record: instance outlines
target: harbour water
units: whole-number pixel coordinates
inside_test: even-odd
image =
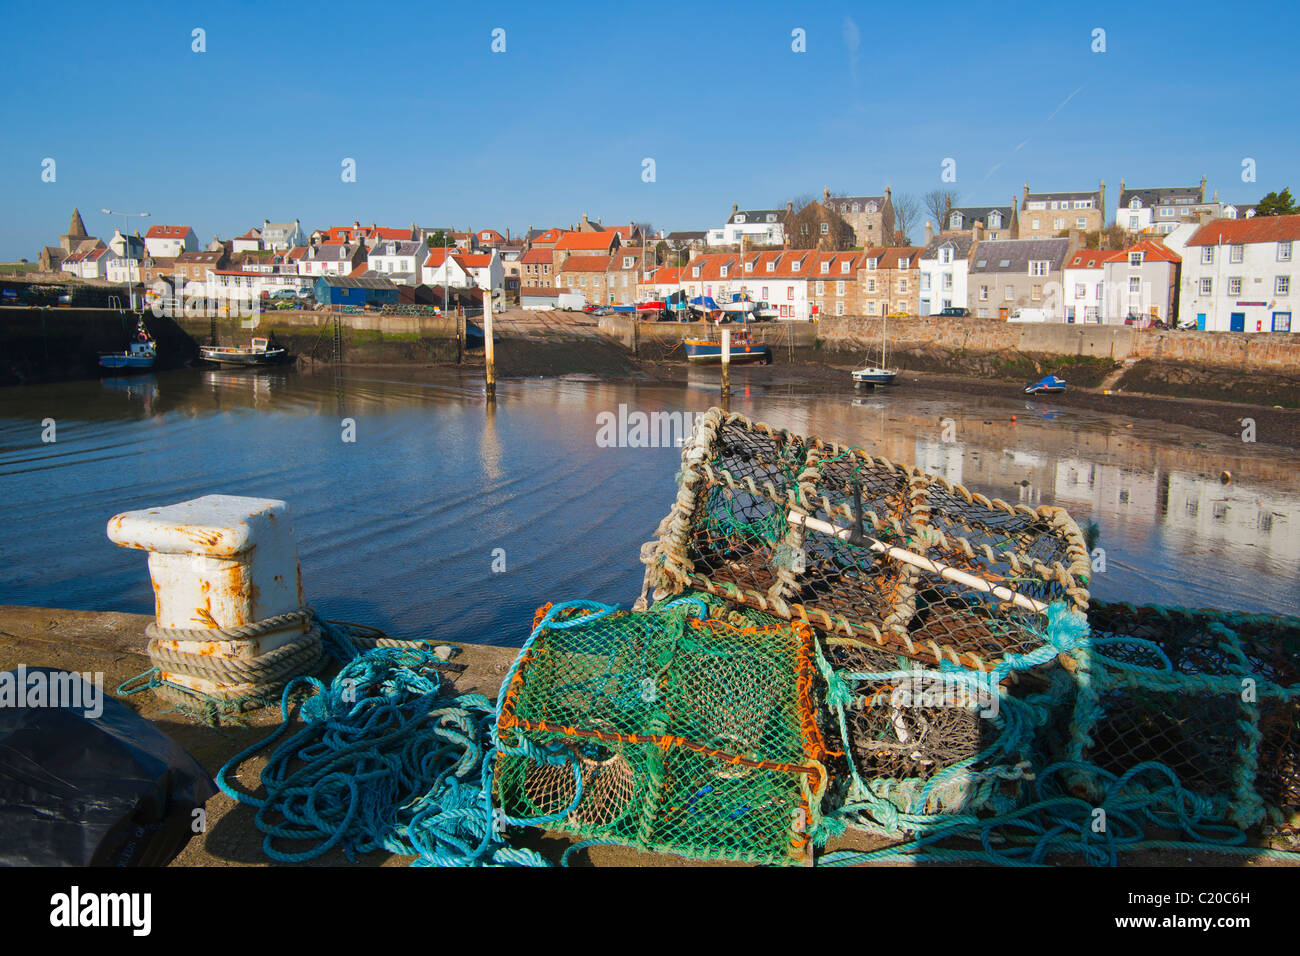
[[[283,498],[291,504],[307,597],[325,616],[374,624],[397,636],[518,645],[526,636],[533,612],[540,603],[581,598],[628,605],[641,588],[638,552],[672,501],[685,417],[718,403],[717,371],[699,370],[686,386],[575,378],[500,382],[494,407],[483,401],[481,371],[353,369],[336,376],[287,371],[182,370],[139,377],[0,389],[0,604],[152,612],[153,598],[143,553],[115,548],[104,533],[112,514],[217,493]],[[1091,585],[1096,598],[1300,614],[1300,454],[1227,436],[1051,405],[1015,395],[972,402],[957,392],[904,387],[880,392],[764,385],[762,370],[736,370],[731,408],[752,418],[854,444],[1013,503],[1055,504],[1099,526],[1105,565]],[[672,413],[650,430],[638,430],[638,414]]]

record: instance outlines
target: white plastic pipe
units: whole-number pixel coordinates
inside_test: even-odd
[[[1036,613],[1045,613],[1048,605],[999,585],[995,585],[974,575],[902,548],[890,546],[872,537],[868,549],[897,561],[909,564],[975,590],[991,594],[1000,599]],[[788,515],[788,523],[847,540],[851,536],[852,530],[838,527],[830,523],[792,511]]]

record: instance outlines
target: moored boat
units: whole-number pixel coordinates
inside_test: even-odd
[[[890,385],[894,384],[898,374],[897,370],[890,370],[886,364],[886,337],[885,332],[886,324],[882,319],[882,337],[881,362],[879,366],[867,366],[859,369],[853,370],[851,374],[855,384],[882,385]]]
[[[287,359],[287,350],[263,337],[254,337],[248,348],[211,346],[200,346],[201,359],[222,364],[244,366],[263,366],[279,364]]]
[[[1038,382],[1027,385],[1024,391],[1028,394],[1059,394],[1065,392],[1067,385],[1066,381],[1054,375],[1047,375]]]
[[[145,327],[143,319],[138,322],[136,337],[123,352],[111,353],[102,353],[99,357],[99,364],[102,368],[118,370],[146,370],[154,367],[157,352],[156,343]]]
[[[729,360],[732,364],[753,363],[771,364],[772,354],[769,346],[754,342],[748,331],[739,330],[732,334],[730,341]],[[689,362],[696,363],[720,363],[722,359],[722,341],[707,339],[684,339],[683,344]]]

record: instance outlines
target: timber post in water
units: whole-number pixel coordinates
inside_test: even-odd
[[[495,396],[495,377],[492,320],[492,306],[491,289],[487,287],[484,291],[484,308],[483,313],[485,349],[485,372],[486,394],[489,401],[494,400]]]
[[[724,401],[728,399],[730,395],[730,328],[724,328],[721,332],[721,395]]]

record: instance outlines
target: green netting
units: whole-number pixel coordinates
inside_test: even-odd
[[[685,451],[676,501],[642,556],[647,565],[644,602],[695,588],[784,618],[806,621],[831,639],[868,644],[935,667],[951,664],[986,673],[997,669],[1004,660],[1043,650],[1042,610],[1058,602],[1086,611],[1089,562],[1080,529],[1061,508],[1013,506],[972,493],[941,478],[814,437],[799,436],[713,408],[700,418]]]
[[[738,625],[724,619],[701,619],[703,602],[678,602],[646,612],[624,612],[582,604],[545,609],[503,689],[497,728],[499,743],[492,799],[508,823],[536,825],[594,840],[676,853],[698,859],[727,859],[776,864],[803,862],[811,851],[806,833],[820,818],[820,797],[825,784],[824,751],[812,704],[812,631],[804,625]]]
[[[1300,621],[1280,617],[1103,603],[1092,610],[1093,636],[1089,647],[1079,652],[1078,693],[1066,757],[1101,770],[1101,774],[1082,772],[1073,777],[1075,789],[1086,796],[1097,792],[1099,778],[1124,776],[1149,763],[1173,772],[1183,787],[1205,803],[1204,816],[1244,828],[1263,822],[1293,829],[1300,823]]]

